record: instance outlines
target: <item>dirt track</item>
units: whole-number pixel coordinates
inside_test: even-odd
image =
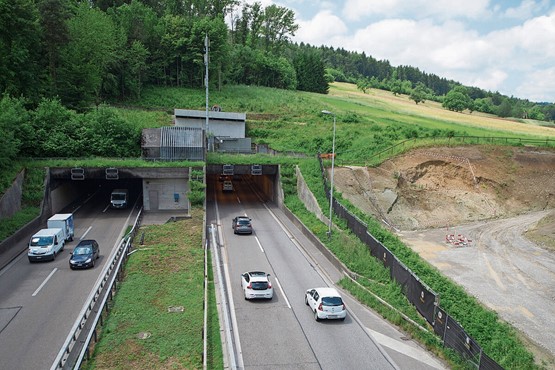
[[[523,148],[462,147],[422,149],[384,163],[378,168],[336,168],[335,187],[347,198],[367,213],[371,213],[391,226],[406,243],[423,257],[514,326],[531,340],[531,347],[537,357],[555,368],[555,256],[555,151],[540,151]],[[453,239],[449,244],[445,238],[451,235]]]

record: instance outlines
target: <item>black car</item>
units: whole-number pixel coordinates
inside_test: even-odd
[[[91,268],[95,266],[95,262],[99,257],[99,246],[96,240],[81,240],[78,244],[73,250],[70,256],[69,265],[71,269],[84,268]]]
[[[251,220],[249,217],[243,216],[238,216],[233,219],[232,223],[232,227],[234,231],[234,234],[252,234],[252,227]]]

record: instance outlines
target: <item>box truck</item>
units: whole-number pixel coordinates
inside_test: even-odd
[[[126,189],[114,189],[111,194],[110,200],[112,209],[113,208],[126,208],[128,205],[128,190]]]
[[[73,240],[74,236],[74,223],[73,214],[56,214],[52,216],[47,220],[47,226],[49,229],[58,228],[62,229],[64,233],[64,238],[66,242]]]
[[[54,228],[52,229],[42,229],[33,235],[29,241],[28,252],[28,258],[30,262],[46,260],[53,260],[56,258],[57,254],[63,251],[65,243],[64,231],[60,228]]]

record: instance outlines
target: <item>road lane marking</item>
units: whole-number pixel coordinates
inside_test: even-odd
[[[425,351],[421,349],[415,348],[378,332],[373,330],[366,327],[367,332],[382,346],[387,347],[407,356],[413,358],[418,361],[426,364],[436,369],[445,369],[442,365]]]
[[[255,239],[262,253],[264,253],[264,250],[257,236],[254,236]]]
[[[48,276],[36,290],[32,295],[32,296],[36,296],[39,292],[49,280],[58,269],[59,268],[54,268],[50,274]]]
[[[80,240],[83,240],[88,233],[92,228],[92,226],[89,226],[89,227],[81,237]]]
[[[281,293],[285,300],[288,308],[291,309],[291,306],[287,297],[285,294],[284,290],[283,290],[281,285],[277,277],[275,277],[275,280],[278,287],[281,292]]]

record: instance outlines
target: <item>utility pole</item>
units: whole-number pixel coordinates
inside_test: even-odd
[[[210,140],[208,136],[209,120],[209,78],[208,74],[209,54],[209,41],[207,33],[205,39],[205,52],[204,56],[205,72],[205,80],[206,110],[206,114],[205,133],[208,145],[208,149],[210,152]]]

